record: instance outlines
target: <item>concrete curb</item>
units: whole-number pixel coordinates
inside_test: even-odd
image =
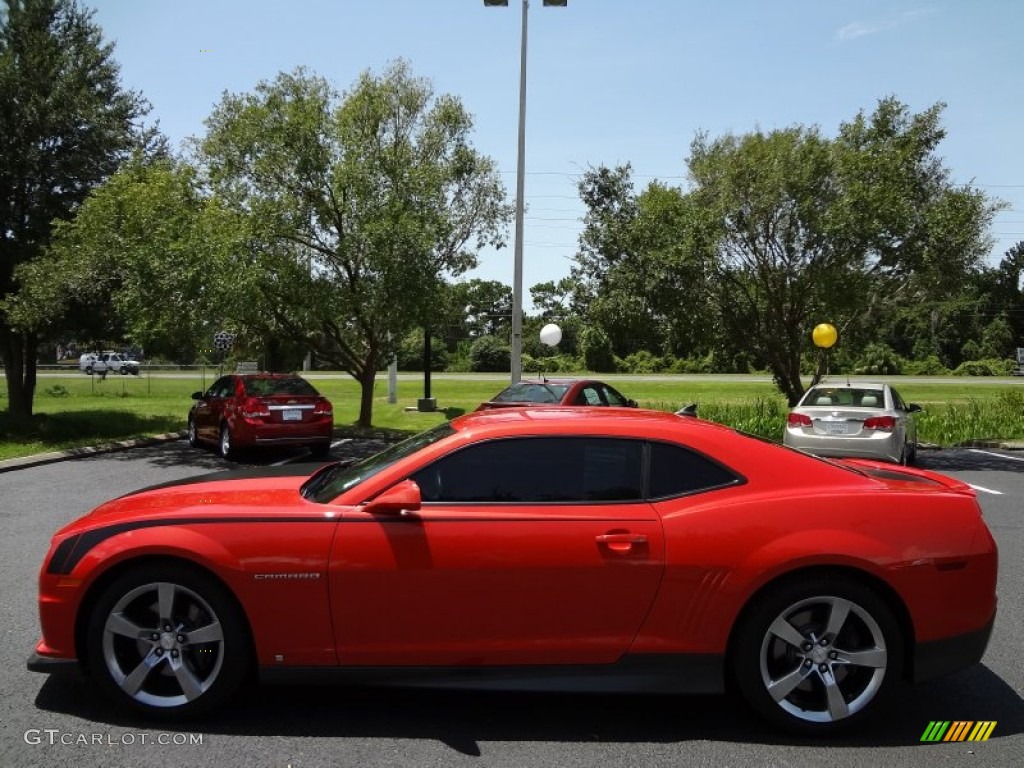
[[[16,458],[0,461],[0,473],[72,459],[148,446],[183,439],[186,435],[186,431],[181,431],[143,438],[108,443],[95,446],[77,448]]]
[[[1013,451],[1024,451],[1024,441],[979,440],[971,440],[961,444],[957,447],[976,448],[993,449]]]

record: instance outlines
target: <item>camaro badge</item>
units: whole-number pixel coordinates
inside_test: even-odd
[[[316,572],[303,572],[301,573],[260,573],[254,574],[254,580],[271,580],[275,581],[290,580],[316,580],[320,578],[320,573]]]

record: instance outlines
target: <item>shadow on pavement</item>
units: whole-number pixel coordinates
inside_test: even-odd
[[[210,734],[248,736],[434,739],[465,755],[481,755],[481,742],[575,742],[674,743],[698,740],[761,744],[850,748],[917,745],[931,720],[997,720],[992,741],[1024,732],[1024,701],[1011,687],[982,664],[953,677],[916,687],[900,687],[889,711],[853,735],[835,739],[800,739],[772,729],[749,714],[744,706],[730,697],[680,696],[513,694],[308,686],[266,686],[250,689],[215,716],[189,723],[189,729]],[[124,727],[153,728],[160,724],[124,717],[96,698],[85,680],[53,677],[44,683],[35,702],[40,709]]]
[[[917,465],[922,468],[943,473],[963,471],[994,471],[1024,473],[1024,452],[1019,451],[1014,454],[987,449],[954,448],[943,450],[919,451]]]

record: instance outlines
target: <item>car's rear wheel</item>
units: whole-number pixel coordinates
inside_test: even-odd
[[[326,458],[329,453],[331,446],[329,442],[325,443],[320,443],[309,446],[310,454],[316,459],[321,459]]]
[[[224,423],[221,427],[218,446],[219,452],[222,458],[226,459],[230,459],[234,458],[236,452],[234,447],[232,434],[229,425]]]
[[[117,703],[160,719],[176,719],[197,715],[221,703],[239,688],[250,666],[251,651],[243,615],[226,589],[212,577],[184,566],[151,566],[123,574],[112,582],[101,595],[89,620],[88,635],[89,670],[102,692]]]
[[[780,726],[804,734],[823,734],[848,729],[878,710],[902,676],[903,639],[891,610],[875,592],[857,581],[836,576],[821,576],[782,584],[763,595],[742,620],[735,637],[731,659],[735,682],[748,703],[763,717]]]

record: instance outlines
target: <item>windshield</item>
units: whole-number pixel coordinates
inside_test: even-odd
[[[843,406],[873,408],[882,409],[885,405],[885,399],[883,390],[872,388],[840,387],[818,387],[809,391],[802,401],[801,406]]]
[[[346,491],[382,471],[396,462],[418,451],[455,433],[455,431],[447,421],[431,429],[403,441],[381,452],[353,464],[339,462],[314,475],[300,489],[303,497],[318,503],[328,503]]]
[[[521,382],[507,388],[493,398],[493,402],[554,403],[560,402],[568,387],[564,385],[535,383],[531,382]]]
[[[297,377],[255,377],[243,379],[246,394],[253,396],[290,395],[303,396],[315,396],[319,394],[317,390],[304,379]]]

